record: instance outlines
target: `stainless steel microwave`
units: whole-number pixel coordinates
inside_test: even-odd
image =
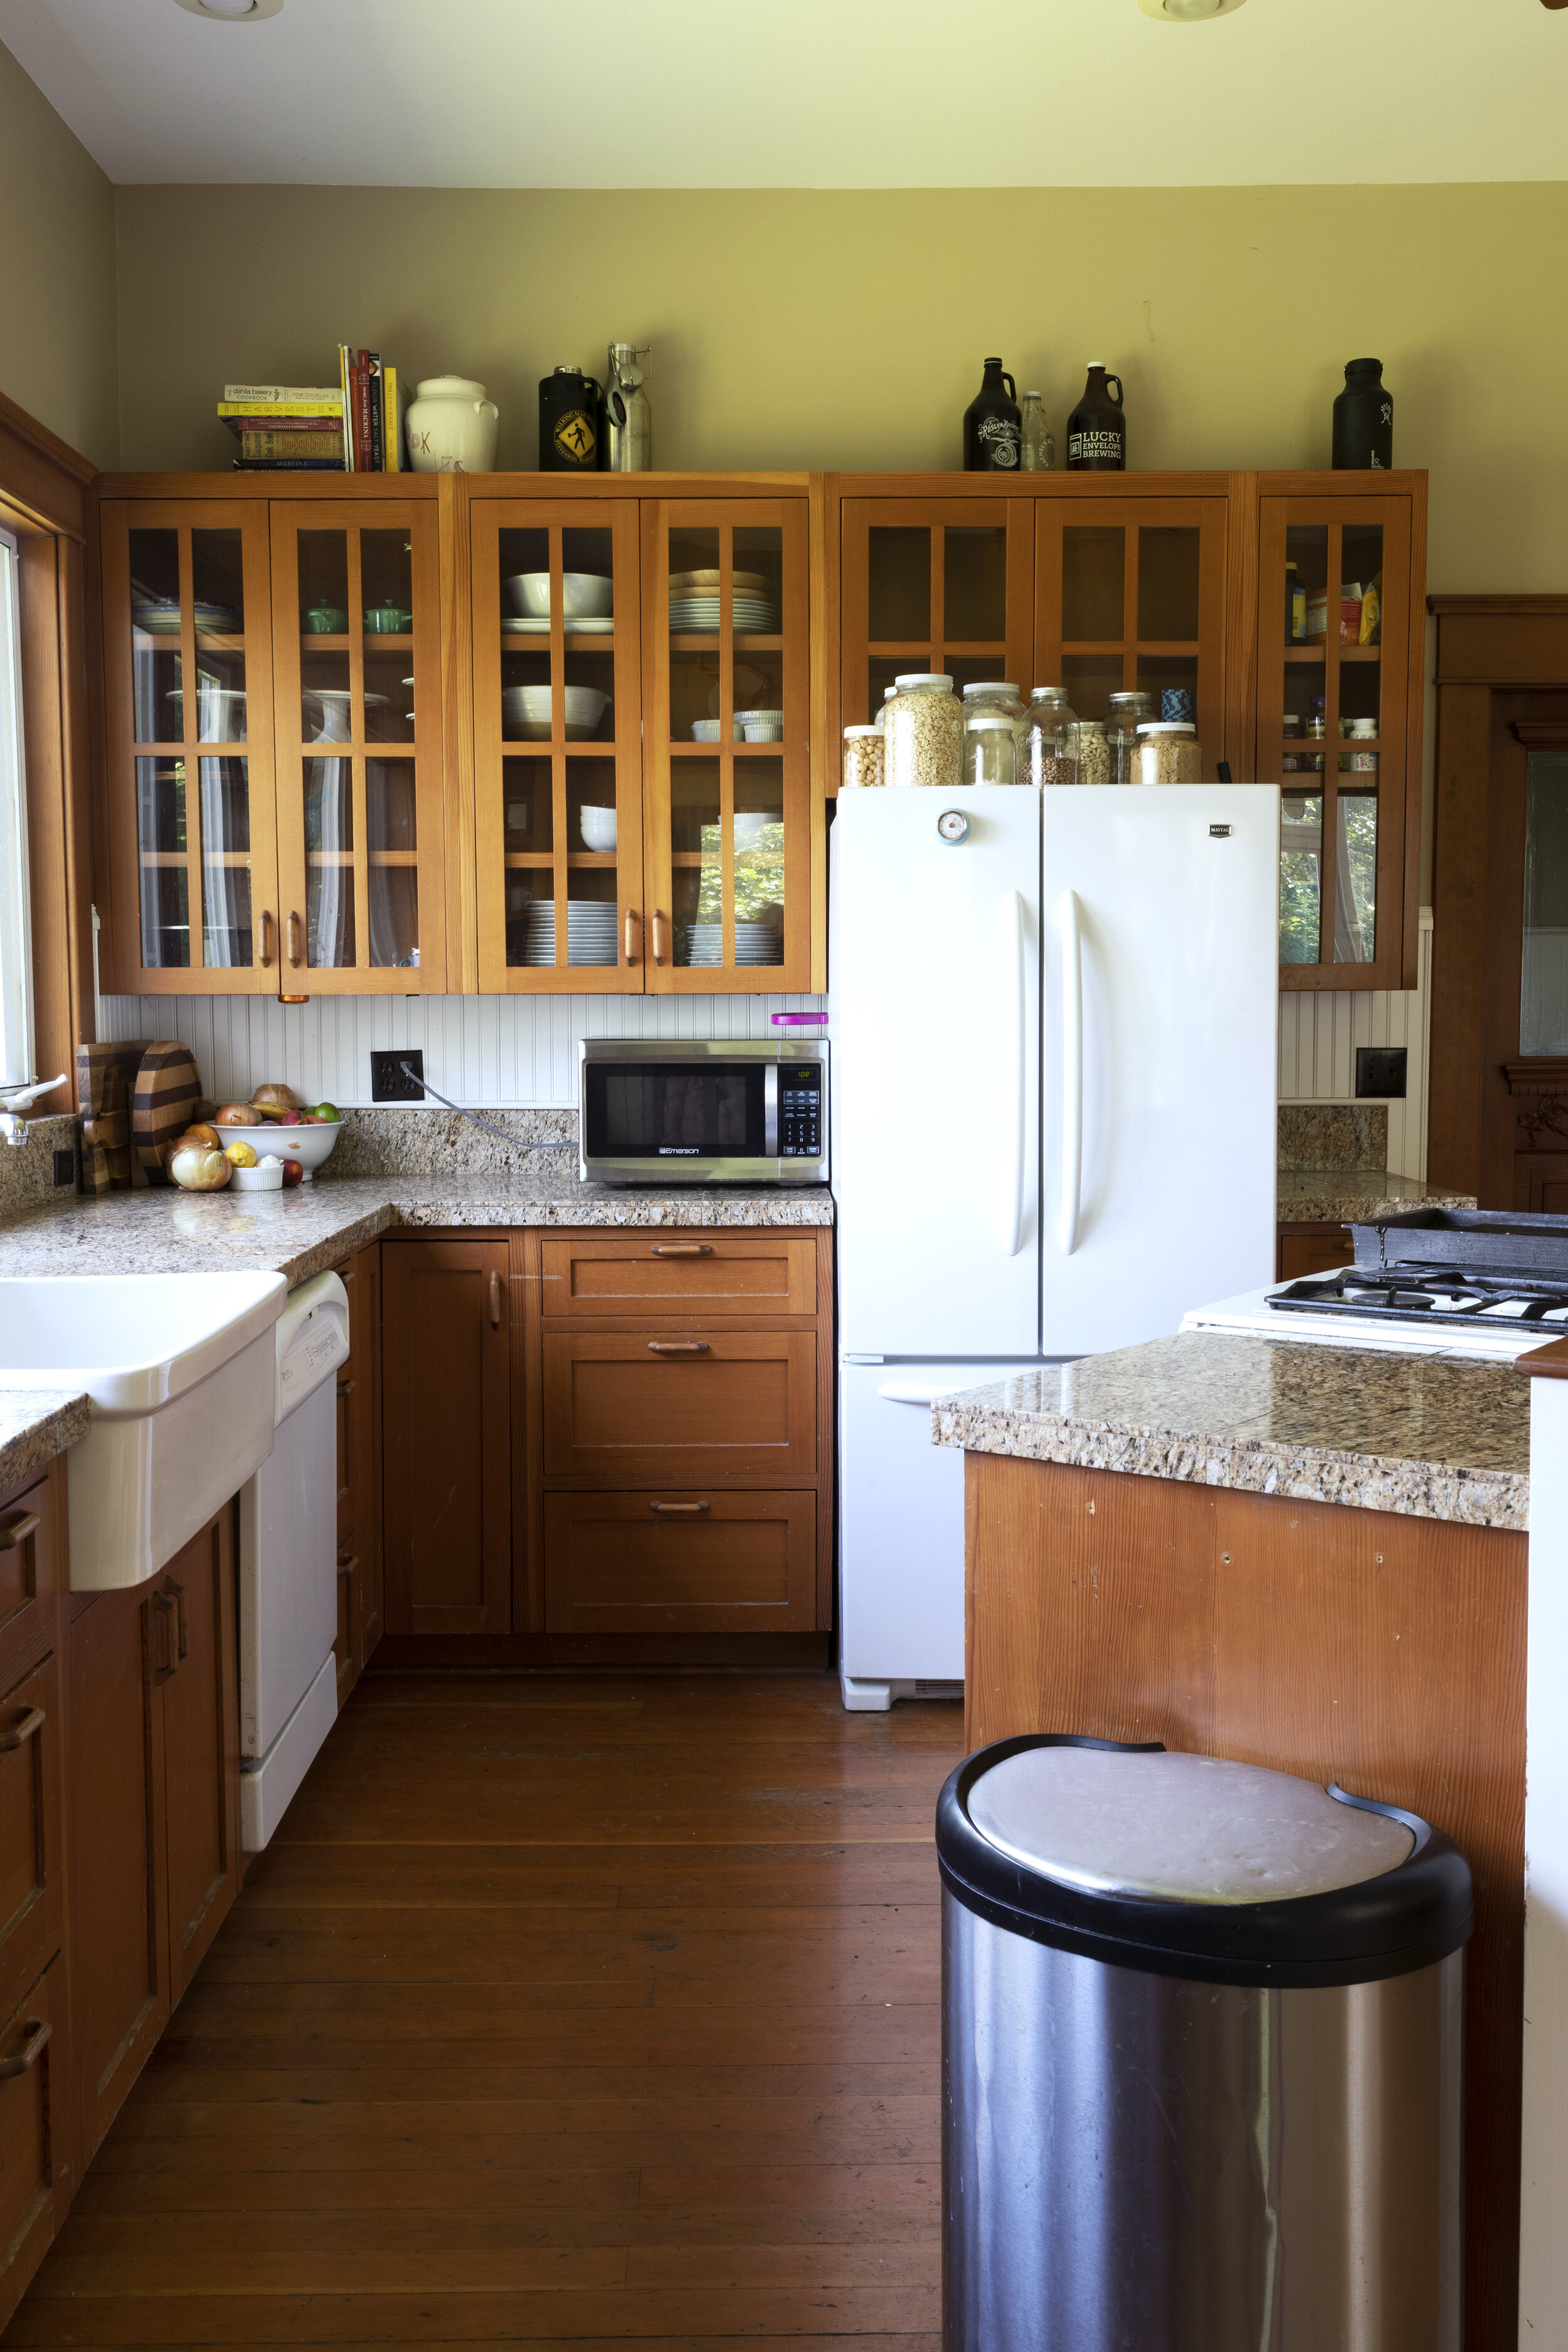
[[[825,1181],[828,1173],[827,1042],[803,1042],[689,1040],[627,1041],[592,1039],[579,1043],[580,1165],[584,1180],[619,1183],[659,1181],[785,1183]]]

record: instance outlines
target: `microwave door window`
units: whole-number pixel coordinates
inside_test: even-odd
[[[763,1081],[761,1068],[737,1071],[700,1066],[589,1070],[589,1156],[616,1159],[658,1158],[756,1159],[763,1153]]]

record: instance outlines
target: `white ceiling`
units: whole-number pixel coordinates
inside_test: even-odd
[[[1568,16],[1532,0],[1254,0],[1223,19],[1186,26],[1154,22],[1131,0],[1005,0],[994,7],[942,0],[285,0],[279,15],[237,25],[194,16],[172,0],[0,0],[0,37],[115,183],[279,183],[487,187],[821,187],[1179,185],[1568,179]]]

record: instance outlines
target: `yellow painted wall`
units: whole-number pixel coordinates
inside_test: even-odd
[[[0,45],[0,391],[100,466],[112,466],[118,457],[114,193],[109,180],[4,46]]]
[[[211,415],[225,379],[331,381],[339,338],[378,348],[411,374],[453,370],[482,378],[501,407],[500,463],[534,464],[538,377],[560,361],[600,371],[611,336],[652,340],[656,457],[664,466],[946,467],[958,463],[959,422],[988,351],[1043,392],[1058,437],[1088,358],[1102,357],[1125,377],[1134,466],[1324,466],[1331,404],[1346,357],[1376,352],[1396,401],[1395,461],[1432,471],[1430,584],[1444,589],[1568,588],[1568,314],[1553,293],[1568,239],[1568,183],[1405,187],[983,192],[560,193],[263,187],[119,189],[122,460],[134,467],[225,464],[234,448]]]

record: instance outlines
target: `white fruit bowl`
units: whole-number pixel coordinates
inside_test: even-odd
[[[216,1129],[222,1150],[237,1139],[249,1143],[257,1152],[258,1161],[268,1156],[296,1160],[301,1165],[304,1181],[310,1181],[313,1171],[328,1160],[341,1131],[341,1123],[297,1125],[268,1121],[258,1126],[222,1126]]]
[[[563,615],[565,620],[611,617],[613,611],[613,580],[607,577],[567,572],[563,577]],[[512,613],[524,617],[549,618],[551,612],[551,583],[549,572],[537,572],[510,576],[502,584]]]

